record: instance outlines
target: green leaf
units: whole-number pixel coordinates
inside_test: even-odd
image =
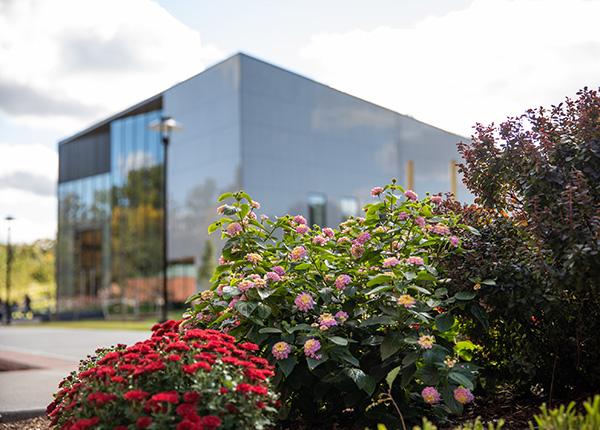
[[[487,279],[480,282],[480,284],[482,284],[490,286],[495,286],[496,284],[495,280],[489,279]]]
[[[262,303],[259,303],[256,307],[256,316],[262,320],[266,319],[271,315],[272,311],[271,307]]]
[[[403,358],[402,363],[403,366],[406,367],[414,363],[415,363],[419,356],[419,353],[415,351],[411,351],[413,352],[410,352]]]
[[[475,292],[469,291],[459,291],[461,292],[457,292],[454,297],[459,300],[468,301],[466,300],[471,300],[476,297],[476,296]]]
[[[381,285],[379,286],[374,288],[366,293],[364,294],[368,295],[372,295],[381,292],[390,290],[394,287],[391,285]]]
[[[314,370],[314,369],[328,360],[328,359],[325,355],[321,355],[321,358],[318,360],[308,357],[306,359],[308,366],[310,370]]]
[[[298,362],[298,360],[295,356],[291,356],[286,359],[278,361],[277,360],[277,364],[282,371],[285,376],[288,377],[292,372],[294,368]]]
[[[472,360],[473,356],[473,351],[477,349],[477,346],[470,341],[466,340],[455,343],[457,344],[454,347],[456,354],[463,359],[467,361]]]
[[[242,301],[238,301],[235,305],[235,309],[243,316],[247,318],[252,314],[257,307],[258,305],[257,303]]]
[[[472,305],[470,310],[472,315],[481,323],[486,330],[489,328],[489,323],[486,312],[485,311],[481,306],[477,305],[473,306]]]
[[[417,276],[418,275],[414,272],[403,272],[404,277],[409,281],[410,281],[414,280]]]
[[[301,263],[294,266],[294,268],[295,270],[302,271],[310,268],[311,266],[311,264],[309,263]]]
[[[447,295],[448,293],[448,292],[447,288],[437,288],[434,293],[435,297],[440,298],[441,298]]]
[[[294,333],[292,332],[303,330],[309,331],[313,328],[308,324],[302,323],[294,326],[287,330],[290,333]]]
[[[367,287],[370,287],[388,282],[393,279],[392,278],[392,277],[388,275],[381,274],[374,277],[370,280],[367,283]]]
[[[451,329],[454,323],[454,316],[448,312],[436,316],[435,320],[435,324],[439,331],[443,332],[447,331]]]
[[[328,338],[332,343],[342,346],[344,346],[348,345],[348,340],[345,338],[337,336],[333,336]]]
[[[366,392],[370,395],[373,393],[376,386],[376,383],[374,379],[364,373],[361,369],[357,368],[348,368],[343,371],[348,376],[354,381],[358,388]]]
[[[398,333],[389,333],[384,339],[380,347],[380,352],[382,361],[383,361],[392,356],[399,351],[402,345],[402,339]]]
[[[359,367],[360,365],[359,361],[346,349],[338,349],[334,351],[332,351],[332,355],[336,355],[338,358],[351,364],[356,367]]]
[[[259,333],[263,334],[266,333],[282,333],[282,330],[279,329],[274,327],[264,327],[259,330]]]
[[[260,289],[256,289],[257,292],[259,296],[262,300],[264,300],[270,296],[276,291],[272,289],[258,288]]]
[[[472,381],[463,374],[458,372],[455,372],[451,371],[448,375],[449,379],[450,379],[463,386],[469,389],[469,390],[473,390],[474,388]]]
[[[217,198],[218,202],[220,202],[228,198],[232,198],[234,197],[233,193],[229,192],[227,192],[222,194]]]
[[[211,234],[220,228],[221,224],[221,222],[220,220],[213,223],[208,226],[208,234]]]
[[[391,388],[402,367],[400,366],[398,366],[390,371],[387,375],[386,377],[386,381],[389,387]]]
[[[396,321],[392,318],[388,316],[376,316],[369,318],[361,323],[360,322],[360,327],[368,327],[368,326],[381,324],[382,325],[389,325],[395,322]]]

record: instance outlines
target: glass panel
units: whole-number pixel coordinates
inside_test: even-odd
[[[163,172],[161,143],[158,134],[148,129],[150,122],[161,115],[159,111],[125,118],[111,123],[112,149],[112,157],[119,160],[112,173],[113,197],[111,242],[112,246],[112,281],[107,294],[111,302],[132,303],[139,305],[149,304],[153,309],[161,297],[160,291],[162,264],[162,221],[163,213],[162,190],[162,178]]]
[[[359,206],[357,199],[353,197],[342,197],[340,200],[340,208],[341,220],[342,222],[352,216],[356,216],[358,214]]]
[[[309,225],[313,225],[316,224],[320,226],[326,226],[326,198],[324,194],[320,193],[310,193],[308,197],[308,205]]]

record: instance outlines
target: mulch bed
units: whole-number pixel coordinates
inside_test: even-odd
[[[26,420],[7,423],[0,423],[0,430],[50,430],[49,422],[46,417],[39,417],[35,418]]]

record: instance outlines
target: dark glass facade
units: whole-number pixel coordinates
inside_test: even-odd
[[[160,300],[164,203],[161,190],[164,172],[162,148],[158,133],[149,130],[148,125],[162,115],[171,116],[184,127],[181,131],[173,133],[169,149],[167,180],[169,291],[171,301],[184,301],[196,288],[196,275],[207,241],[214,241],[214,250],[222,246],[217,235],[207,236],[207,226],[216,219],[216,199],[222,192],[244,190],[262,204],[261,212],[271,215],[302,214],[312,223],[335,226],[349,216],[359,215],[361,206],[368,201],[371,187],[384,184],[396,177],[403,186],[411,182],[418,194],[455,191],[459,200],[468,201],[472,198],[462,184],[452,163],[458,158],[456,143],[464,138],[357,98],[243,54],[238,54],[142,103],[62,142],[59,148],[58,302],[61,309],[96,306],[115,301],[156,306]]]

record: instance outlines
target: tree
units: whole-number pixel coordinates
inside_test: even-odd
[[[210,239],[207,239],[204,247],[198,272],[198,281],[202,289],[207,289],[209,286],[209,281],[213,273],[215,268],[214,247]]]

